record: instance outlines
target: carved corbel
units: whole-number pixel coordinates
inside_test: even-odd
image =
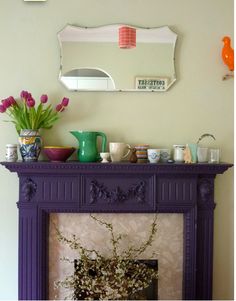
[[[211,209],[215,207],[214,198],[214,186],[213,179],[209,179],[203,178],[205,179],[200,179],[198,183],[198,205],[202,208],[207,209]]]
[[[22,187],[22,193],[25,200],[25,201],[29,202],[34,196],[37,190],[37,185],[32,179],[28,178],[23,182]]]

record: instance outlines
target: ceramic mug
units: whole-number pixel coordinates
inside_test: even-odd
[[[112,142],[110,143],[109,144],[109,149],[110,155],[112,162],[118,162],[123,161],[121,160],[125,158],[129,155],[131,146],[128,144],[120,142]],[[128,150],[125,154],[125,152],[128,147]]]
[[[147,151],[148,155],[148,159],[150,163],[158,163],[158,162],[160,158],[160,149],[148,149]]]
[[[17,150],[17,144],[7,144],[6,147],[6,161],[11,162],[13,162],[17,161],[18,157]]]
[[[163,164],[164,163],[168,162],[169,159],[171,159],[171,150],[169,149],[160,149],[160,160]]]

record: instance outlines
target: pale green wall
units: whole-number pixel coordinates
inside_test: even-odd
[[[20,0],[1,0],[0,9],[0,35],[1,39],[0,56],[0,94],[2,98],[12,95],[17,96],[22,89],[28,89],[37,97],[47,92],[54,103],[66,94],[71,100],[70,107],[55,127],[44,134],[45,144],[69,144],[76,145],[74,138],[67,132],[72,129],[88,129],[105,131],[110,141],[124,141],[132,144],[139,143],[148,143],[154,146],[170,146],[176,143],[195,141],[200,134],[207,132],[213,133],[222,152],[222,161],[233,162],[233,80],[222,81],[222,77],[226,72],[226,67],[222,63],[220,55],[222,44],[221,40],[224,35],[233,35],[233,0],[224,1],[220,0],[181,0],[177,1],[169,0],[99,0],[49,0],[44,3],[31,3]],[[151,27],[168,25],[179,34],[176,59],[178,81],[168,92],[159,94],[131,93],[68,93],[57,80],[59,67],[59,46],[55,35],[67,22],[85,26],[92,26],[111,23],[128,23]],[[217,177],[215,196],[217,204],[215,211],[214,276],[214,299],[233,299],[233,169]],[[0,172],[0,210],[1,214],[0,225],[0,299],[17,299],[17,211],[15,203],[18,196],[18,177],[1,167]],[[0,161],[5,159],[5,144],[18,141],[13,126],[2,121],[6,118],[0,115]]]

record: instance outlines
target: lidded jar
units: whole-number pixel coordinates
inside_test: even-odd
[[[173,157],[175,162],[180,163],[184,162],[184,151],[186,147],[186,145],[182,144],[178,144],[180,145],[173,145],[174,150],[174,154]]]

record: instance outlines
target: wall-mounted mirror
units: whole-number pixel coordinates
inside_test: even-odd
[[[58,37],[61,49],[61,61],[59,79],[69,90],[76,91],[132,91],[161,92],[166,91],[172,86],[176,79],[174,59],[175,55],[175,47],[177,35],[167,26],[156,28],[143,28],[120,24],[109,25],[93,28],[85,28],[69,25],[65,26],[58,34]]]

